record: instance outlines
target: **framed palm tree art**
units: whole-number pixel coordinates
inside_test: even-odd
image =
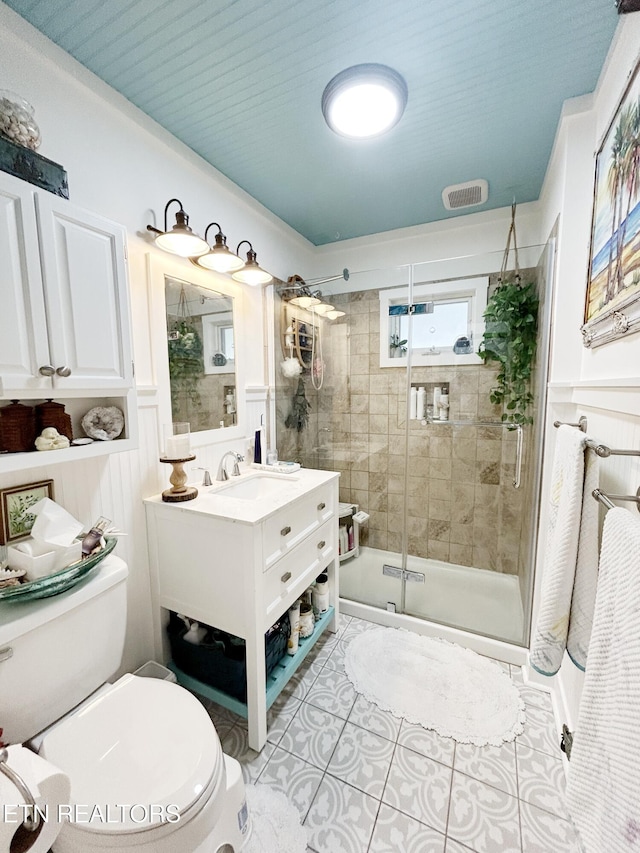
[[[588,277],[584,321],[582,328],[583,342],[586,347],[595,347],[640,330],[640,61],[630,76],[628,84],[596,154],[596,168]]]

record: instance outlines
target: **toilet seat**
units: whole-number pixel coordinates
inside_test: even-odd
[[[71,804],[74,808],[71,819],[78,827],[91,832],[113,834],[142,832],[160,824],[175,821],[196,804],[224,772],[223,754],[218,736],[208,714],[197,699],[178,685],[156,679],[125,675],[108,690],[46,734],[39,753],[71,778]]]

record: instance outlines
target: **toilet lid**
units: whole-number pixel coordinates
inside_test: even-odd
[[[197,699],[178,685],[157,679],[126,675],[108,691],[52,729],[44,739],[39,753],[71,778],[71,819],[78,827],[93,831],[113,833],[142,831],[155,824],[174,821],[199,798],[215,774],[220,774],[223,766],[223,755],[218,736],[208,714]]]

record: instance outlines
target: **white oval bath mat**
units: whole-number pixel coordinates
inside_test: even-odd
[[[390,628],[380,628],[362,632],[352,640],[345,653],[345,672],[357,691],[384,710],[459,742],[477,745],[498,745],[512,740],[523,731],[525,719],[525,705],[509,675],[496,663],[460,646],[443,640],[424,637],[408,631]]]
[[[250,836],[242,849],[242,853],[306,853],[308,837],[307,830],[300,823],[300,817],[296,808],[290,801],[286,795],[265,785],[258,784],[246,786],[247,803],[251,822]]]

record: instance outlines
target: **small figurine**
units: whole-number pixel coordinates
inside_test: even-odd
[[[69,439],[65,436],[60,434],[54,427],[47,427],[42,432],[40,436],[35,440],[35,446],[38,451],[44,451],[68,448],[70,445]]]

